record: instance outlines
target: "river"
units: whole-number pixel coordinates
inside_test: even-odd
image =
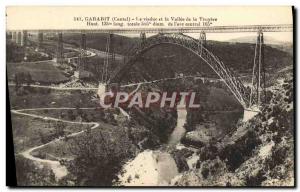
[[[175,176],[179,174],[177,166],[175,161],[171,155],[167,152],[162,150],[145,150],[137,155],[134,159],[126,163],[123,168],[123,173],[119,175],[120,185],[129,186],[157,186],[168,185]],[[177,124],[170,136],[168,142],[168,146],[174,146],[178,144],[184,135],[186,131],[184,125],[186,121],[187,115],[186,105],[182,97],[182,99],[177,107],[177,112],[178,116],[177,120]]]
[[[122,174],[118,175],[120,183],[117,185],[128,186],[165,186],[170,184],[172,180],[179,174],[177,166],[175,161],[171,155],[165,149],[169,147],[176,147],[178,150],[182,145],[180,144],[181,138],[185,136],[186,130],[184,126],[186,122],[187,118],[187,114],[186,105],[182,99],[177,107],[177,113],[178,117],[176,126],[171,134],[167,143],[167,147],[162,148],[155,150],[146,150],[140,153],[133,159],[127,162],[123,167]],[[206,128],[201,128],[204,130],[208,129],[215,130],[215,136],[219,135],[223,135],[230,131],[230,130],[237,122],[241,117],[242,112],[238,111],[222,111],[208,112],[202,111],[206,114],[208,122],[215,122]],[[187,164],[191,170],[197,162],[199,157],[195,152],[191,157],[187,158]]]
[[[168,145],[173,146],[179,143],[181,139],[184,135],[186,131],[186,129],[184,127],[185,122],[186,124],[187,112],[185,104],[184,107],[177,107],[177,113],[178,117],[177,120],[177,124],[174,130],[170,136],[168,143]]]

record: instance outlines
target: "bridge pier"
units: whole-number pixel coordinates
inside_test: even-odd
[[[13,31],[12,34],[12,40],[15,44],[16,43],[17,37],[17,32]]]
[[[16,41],[17,45],[21,45],[21,40],[22,42],[21,38],[22,40],[22,32],[20,31],[18,31],[16,37]]]
[[[79,58],[77,64],[77,69],[74,74],[75,77],[79,79],[82,78],[84,78],[86,76],[84,72],[86,63],[86,34],[84,33],[81,34],[80,49],[80,53]]]
[[[24,30],[21,34],[21,41],[20,45],[23,46],[27,46],[28,34],[26,30]]]
[[[60,64],[63,64],[63,56],[64,58],[63,53],[63,39],[62,32],[59,32],[58,35],[58,40],[57,49],[57,53],[56,62]]]
[[[254,55],[252,77],[251,89],[249,106],[261,106],[262,102],[266,102],[265,78],[264,54],[264,39],[262,30],[259,30],[258,33],[257,38]]]
[[[110,33],[107,38],[106,49],[106,59],[105,57],[102,73],[102,82],[106,84],[109,79],[109,73],[111,68],[115,68],[115,59],[114,44],[114,40],[113,35],[114,34]]]
[[[86,59],[86,35],[84,32],[81,36],[81,40],[80,49],[81,49],[80,56],[80,66],[83,70],[85,69]]]
[[[108,51],[110,58],[109,58],[111,62],[110,64],[113,66],[115,63],[115,59],[114,44],[114,34],[112,33],[110,34],[109,35],[109,46]]]
[[[202,48],[205,47],[206,47],[206,34],[203,30],[200,34],[198,42],[198,50],[200,55],[202,55]]]
[[[246,122],[250,120],[256,116],[256,115],[260,113],[260,111],[258,107],[257,106],[253,106],[255,107],[249,108],[244,109],[243,119],[242,122]]]
[[[146,40],[146,33],[145,32],[141,32],[140,35],[140,47],[143,48],[144,48]]]
[[[41,48],[42,47],[43,39],[43,33],[42,32],[38,32],[38,48]]]

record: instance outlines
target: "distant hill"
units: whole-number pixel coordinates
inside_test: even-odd
[[[143,54],[137,62],[138,71],[142,71],[155,78],[156,79],[167,77],[173,77],[175,73],[182,73],[186,75],[202,74],[210,76],[215,76],[215,74],[204,62],[191,52],[179,46],[167,44],[162,44],[154,47]],[[207,48],[223,61],[225,65],[235,71],[246,73],[252,72],[255,44],[251,43],[223,42],[213,41],[207,41]],[[272,46],[266,44],[265,51],[265,65],[268,70],[283,68],[285,66],[292,64],[292,58],[290,54]],[[139,38],[132,38],[119,35],[114,35],[114,41],[113,41],[115,52],[121,54],[125,54],[132,47],[138,43]],[[107,34],[97,33],[99,34],[87,34],[87,47],[89,47],[103,51],[106,49]],[[63,41],[79,46],[80,38],[80,34],[64,34]],[[135,73],[134,69],[130,68],[132,71],[133,77]],[[101,60],[98,63],[103,64]],[[130,76],[128,72],[126,76]],[[92,63],[96,63],[98,62],[93,61]]]
[[[143,54],[139,59],[136,64],[138,71],[142,71],[155,79],[158,79],[166,77],[172,77],[176,74],[182,73],[185,75],[197,75],[211,77],[217,77],[210,67],[206,64],[193,53],[181,47],[168,44],[163,44],[154,47]],[[243,73],[251,73],[253,66],[254,51],[255,45],[247,43],[234,43],[210,41],[207,44],[207,48],[215,55],[222,60],[227,67],[236,72]],[[265,52],[265,64],[267,72],[272,73],[276,70],[292,64],[292,57],[287,53],[266,45]],[[128,76],[129,72],[125,75]]]
[[[256,43],[256,41],[257,37],[255,36],[246,36],[244,37],[234,38],[227,41],[229,42],[246,43]],[[264,36],[264,43],[267,44],[280,44],[287,43],[291,44],[290,42],[286,42],[280,41],[274,38],[268,36]]]
[[[291,55],[292,55],[293,49],[293,43],[289,42],[280,41],[273,38],[272,37],[264,36],[264,43],[274,48],[276,48],[289,53]],[[239,43],[251,43],[255,44],[256,42],[256,37],[254,36],[248,36],[244,37],[236,38],[228,40],[228,42]]]
[[[255,49],[255,44],[245,43],[238,43],[222,42],[212,41],[208,43],[208,49],[210,50],[217,56],[226,64],[235,70],[244,71],[248,71],[246,70],[252,69]],[[269,45],[265,45],[265,52],[264,59],[266,68],[271,69],[277,69],[287,65],[292,65],[292,58],[290,54],[279,49]]]

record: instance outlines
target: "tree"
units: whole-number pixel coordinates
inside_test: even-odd
[[[18,74],[15,74],[14,78],[15,82],[15,90],[17,93],[20,87],[20,83]]]
[[[113,145],[106,140],[106,136],[100,131],[95,132],[90,130],[85,132],[84,134],[79,137],[75,138],[70,146],[71,153],[75,156],[74,160],[70,163],[68,169],[75,178],[75,185],[86,186],[111,186],[113,182],[119,180],[117,175],[120,171],[124,162],[124,160],[132,156],[132,152],[129,151],[130,147],[128,142],[125,137],[121,137],[118,142],[121,147],[117,147],[116,144]]]
[[[65,135],[64,128],[65,130],[65,126],[62,122],[58,121],[59,122],[56,122],[54,126],[55,130],[55,137],[61,137]]]
[[[53,171],[45,166],[41,168],[37,167],[35,163],[31,160],[27,159],[20,155],[17,155],[15,160],[16,170],[16,177],[18,186],[47,186],[54,185],[56,184],[55,177]]]
[[[68,119],[72,120],[72,121],[76,119],[76,117],[73,112],[73,110],[68,110],[67,115],[68,113]]]
[[[30,73],[27,73],[26,76],[25,80],[26,78],[26,82],[28,86],[33,82],[32,77]]]

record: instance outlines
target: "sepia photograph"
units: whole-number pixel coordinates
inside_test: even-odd
[[[295,187],[295,102],[294,77],[295,73],[294,52],[294,8],[290,6],[209,6],[148,6],[117,7],[93,6],[7,6],[6,11],[6,46],[7,114],[10,118],[6,128],[13,138],[6,138],[13,158],[9,163],[15,165],[17,187],[39,186],[90,187],[228,187]]]

